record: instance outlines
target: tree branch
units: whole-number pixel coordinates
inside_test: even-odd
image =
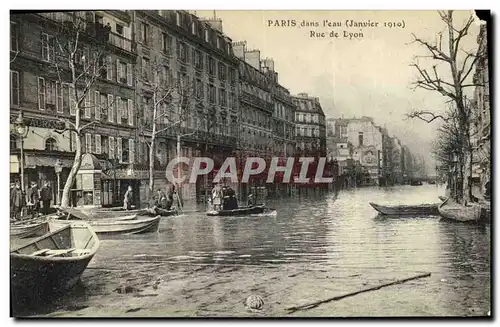
[[[450,117],[446,117],[440,114],[435,114],[429,111],[414,111],[406,115],[406,119],[410,119],[417,118],[424,121],[428,123],[430,123],[437,119],[440,119],[446,122],[450,119]],[[426,118],[426,116],[430,116],[430,118]]]

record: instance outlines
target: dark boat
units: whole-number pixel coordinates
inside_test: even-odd
[[[395,216],[410,216],[433,215],[439,215],[438,208],[439,204],[432,204],[410,205],[400,205],[386,206],[380,205],[370,202],[369,204],[377,211],[382,215]]]
[[[208,217],[209,216],[237,216],[253,214],[258,214],[270,212],[274,211],[274,209],[268,208],[264,205],[254,205],[256,206],[252,206],[240,207],[236,209],[230,210],[212,210],[207,212]]]
[[[155,216],[157,217],[129,220],[111,220],[107,221],[103,220],[95,221],[87,221],[96,234],[100,235],[121,234],[139,234],[153,232],[157,232],[159,227],[160,216]],[[72,221],[64,220],[54,220],[53,223],[63,227],[65,224],[72,223]]]
[[[447,198],[448,197],[442,196],[438,196],[439,200],[441,201],[445,201]]]
[[[173,216],[178,214],[179,213],[177,209],[171,209],[169,210],[161,208],[155,207],[151,208],[145,209],[145,214],[149,215],[150,216],[155,216],[159,215],[164,217],[169,216]]]
[[[456,203],[450,202],[450,198],[448,198],[439,205],[438,209],[439,213],[443,219],[450,220],[467,223],[478,223],[481,219],[481,206],[477,204],[471,204],[467,206],[464,206]]]
[[[45,304],[47,300],[72,288],[78,281],[89,263],[99,248],[99,240],[96,234],[86,222],[78,222],[60,226],[48,221],[49,233],[28,243],[15,248],[10,252],[11,278],[11,292],[14,311],[22,310],[29,306]]]
[[[416,180],[412,180],[410,183],[411,186],[421,186],[423,185],[422,181]]]
[[[27,238],[38,237],[48,233],[49,230],[48,223],[44,221],[31,221],[33,222],[19,223],[15,223],[11,224],[10,229],[10,238]]]

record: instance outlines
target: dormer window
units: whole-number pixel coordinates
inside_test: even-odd
[[[205,41],[208,42],[209,42],[209,31],[207,28],[205,31]]]
[[[192,34],[195,35],[197,34],[196,28],[196,24],[193,20],[191,27],[192,27]]]
[[[178,12],[176,12],[176,22],[177,26],[181,26],[181,14]]]

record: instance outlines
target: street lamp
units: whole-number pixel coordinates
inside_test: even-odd
[[[14,127],[16,132],[19,137],[21,142],[20,147],[20,162],[21,172],[20,170],[21,176],[21,189],[24,194],[25,189],[24,182],[24,138],[26,138],[28,134],[29,129],[29,125],[24,122],[23,112],[21,110],[19,114],[19,115],[15,121],[14,123]]]
[[[54,168],[55,168],[55,172],[57,176],[57,195],[56,204],[59,205],[60,205],[60,174],[62,171],[63,165],[61,160],[59,159],[57,159]]]

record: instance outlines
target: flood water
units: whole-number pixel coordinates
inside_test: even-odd
[[[70,316],[319,316],[346,317],[397,316],[485,316],[490,309],[490,227],[440,221],[438,217],[383,218],[368,203],[389,204],[439,203],[438,195],[444,195],[444,189],[433,185],[382,188],[375,187],[346,190],[315,197],[283,199],[266,203],[277,210],[276,216],[207,217],[201,208],[177,217],[162,217],[159,233],[101,239],[100,249],[83,275],[81,284],[73,291],[40,310],[32,311],[27,315]],[[288,313],[287,308],[320,300],[409,277],[430,271],[431,276],[323,304],[313,309]],[[245,298],[252,294],[261,295],[265,304],[260,312],[250,312],[244,305]]]

